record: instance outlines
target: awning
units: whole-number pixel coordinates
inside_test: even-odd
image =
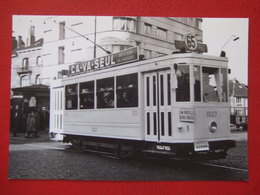
[[[15,88],[12,89],[14,95],[26,95],[27,93],[27,95],[31,94],[29,95],[44,96],[49,96],[50,91],[49,86],[44,85],[40,84],[39,85],[35,85],[23,87]]]

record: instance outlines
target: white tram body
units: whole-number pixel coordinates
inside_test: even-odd
[[[103,68],[93,71],[81,72],[82,67],[73,67],[72,71],[81,73],[77,75],[72,75],[65,78],[53,81],[51,88],[51,105],[50,132],[54,140],[61,140],[69,142],[78,147],[86,147],[93,148],[102,147],[126,154],[139,150],[148,153],[160,154],[188,158],[209,158],[213,159],[224,158],[228,149],[235,146],[235,142],[231,139],[230,128],[230,106],[228,98],[228,63],[227,58],[191,53],[180,53],[147,60],[140,60],[135,62],[105,67],[103,62]]]

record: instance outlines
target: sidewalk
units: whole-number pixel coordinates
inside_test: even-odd
[[[17,133],[15,137],[11,134],[13,133],[10,133],[10,140],[17,140],[32,141],[38,141],[36,142],[45,141],[50,141],[49,134],[49,132],[47,131],[39,131],[38,133],[39,137],[33,137],[33,136],[29,138],[27,138],[25,137],[25,133]]]
[[[241,131],[243,132],[238,131],[236,132],[231,132],[231,134],[232,138],[236,140],[237,141],[247,141],[248,139],[248,132],[246,131]]]

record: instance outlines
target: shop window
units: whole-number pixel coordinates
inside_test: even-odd
[[[137,107],[138,105],[138,74],[136,73],[134,74],[132,74],[121,76],[116,77],[116,81],[117,85],[116,90],[117,88],[117,106],[118,108],[127,107]]]
[[[176,101],[181,102],[190,101],[190,79],[189,66],[187,65],[179,65],[176,74],[177,74],[177,78],[178,88],[176,90]]]
[[[96,88],[97,94],[97,108],[114,108],[114,77],[110,77],[112,78],[100,79],[102,80],[97,80],[97,90]]]
[[[77,109],[78,105],[78,84],[74,84],[72,85],[68,85],[65,87],[66,95],[66,109],[69,110],[73,109]]]
[[[125,31],[136,32],[136,21],[134,19],[125,17],[114,17],[113,26],[113,30],[121,30]]]
[[[94,107],[94,81],[90,81],[88,82],[80,83],[80,109],[93,109]]]

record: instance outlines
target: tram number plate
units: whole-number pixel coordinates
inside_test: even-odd
[[[194,145],[194,150],[197,151],[205,151],[209,150],[209,143],[206,141],[197,141],[199,142],[195,142]]]
[[[170,149],[171,151],[170,146],[158,145],[157,146],[156,144],[156,149],[159,150],[170,151]]]

